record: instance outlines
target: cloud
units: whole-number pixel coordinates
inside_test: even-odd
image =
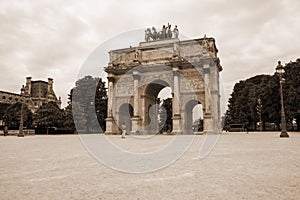
[[[300,3],[296,1],[234,1],[230,0],[202,1],[197,0],[164,2],[158,0],[144,1],[131,0],[127,1],[84,1],[0,1],[0,67],[1,71],[0,78],[0,90],[19,92],[21,85],[25,83],[25,76],[32,76],[34,80],[50,77],[54,78],[54,88],[57,94],[61,97],[65,106],[67,95],[76,80],[81,66],[90,53],[102,43],[119,34],[124,32],[152,26],[160,27],[169,22],[173,25],[177,24],[181,34],[185,35],[190,38],[202,37],[205,33],[216,39],[220,59],[224,69],[221,73],[226,98],[230,94],[234,84],[241,79],[245,79],[257,74],[264,73],[272,74],[279,58],[285,63],[299,58],[300,46],[295,44],[300,44],[298,35],[300,31],[299,16]],[[98,59],[104,59],[108,55],[105,51]],[[132,40],[133,45],[137,45],[136,40]],[[102,68],[99,65],[99,75]],[[142,34],[140,40],[144,39]]]
[[[55,83],[58,83],[56,89],[60,95],[65,97],[72,84],[67,84],[69,88],[64,87],[64,82],[74,82],[79,68],[84,59],[80,56],[87,56],[93,39],[87,36],[91,31],[87,24],[78,16],[74,13],[75,11],[67,7],[61,8],[55,4],[15,4],[3,5],[0,14],[0,21],[2,25],[0,28],[1,36],[0,41],[1,45],[0,50],[2,63],[0,64],[2,72],[0,77],[2,81],[1,89],[17,92],[21,86],[20,80],[24,81],[26,76],[31,76],[35,79],[45,79],[53,76]],[[6,86],[12,82],[19,83],[12,89]]]

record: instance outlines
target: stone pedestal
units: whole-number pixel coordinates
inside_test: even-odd
[[[180,120],[181,122],[181,118],[180,115],[174,115],[172,120],[173,122],[173,127],[172,134],[182,134],[182,129],[181,124]]]
[[[160,40],[145,42],[140,42],[139,45],[141,47],[156,46],[156,45],[159,46],[166,45],[164,44],[177,43],[181,41],[177,38],[171,38],[169,39]]]
[[[115,133],[113,129],[114,123],[114,121],[112,117],[108,117],[107,119],[106,117],[106,129],[105,134],[109,134],[107,135],[111,134],[114,134]]]
[[[204,134],[213,134],[213,120],[211,114],[205,114],[203,118],[204,118],[203,121],[204,131],[203,129]]]
[[[139,124],[140,120],[141,120],[139,116],[135,116],[131,118],[132,123],[132,127],[131,134],[135,134],[139,132],[141,131],[137,128],[139,128]]]

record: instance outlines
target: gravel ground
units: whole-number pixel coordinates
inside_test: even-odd
[[[192,145],[178,161],[168,167],[151,173],[141,174],[132,174],[119,172],[105,166],[93,158],[85,149],[77,135],[70,135],[46,136],[38,135],[21,138],[14,136],[0,137],[0,199],[114,199],[223,199],[300,199],[300,133],[290,133],[290,138],[279,138],[279,133],[237,133],[223,134],[213,150],[207,157],[201,160],[195,160],[205,136],[197,135]],[[146,152],[148,146],[150,151],[172,140],[174,136],[158,136],[151,140],[141,141],[128,137],[124,141],[118,136],[109,136],[110,140],[115,144],[125,149],[129,150]]]

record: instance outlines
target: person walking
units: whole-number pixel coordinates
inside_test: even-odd
[[[121,138],[124,139],[125,139],[126,131],[126,126],[124,122],[123,123],[121,127],[122,129],[122,134]]]

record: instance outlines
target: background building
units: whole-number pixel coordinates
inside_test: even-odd
[[[53,89],[53,80],[52,78],[48,78],[48,82],[40,80],[33,81],[31,77],[27,77],[26,79],[26,83],[25,87],[24,84],[21,89],[21,93],[19,94],[4,91],[0,91],[0,125],[2,125],[3,117],[5,113],[7,108],[11,105],[18,102],[25,103],[32,112],[34,113],[43,103],[47,103],[52,101],[56,103],[60,108],[61,106],[61,97],[57,98]]]

